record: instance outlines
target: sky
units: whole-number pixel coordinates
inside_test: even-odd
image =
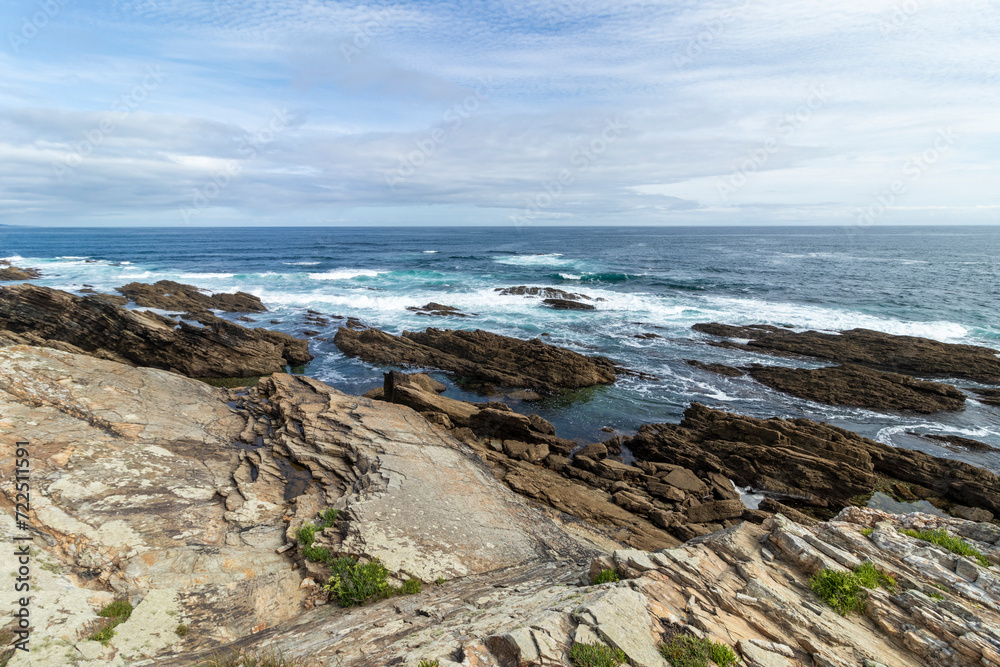
[[[0,225],[483,225],[998,224],[1000,212],[1000,0],[653,1],[649,0],[554,0],[375,3],[271,0],[0,0]]]

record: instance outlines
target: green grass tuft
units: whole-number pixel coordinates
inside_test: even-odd
[[[710,659],[720,667],[728,667],[737,664],[739,659],[735,652],[727,645],[717,642],[712,642],[710,652]]]
[[[570,657],[573,667],[615,667],[627,663],[627,656],[619,649],[613,649],[603,644],[596,643],[590,644],[575,643],[571,646]]]
[[[869,561],[865,561],[858,567],[854,569],[854,573],[857,577],[862,586],[871,589],[881,587],[885,588],[891,592],[895,593],[898,587],[896,579],[891,575],[884,573],[876,568],[874,564]]]
[[[432,661],[428,660],[422,660],[418,663],[418,667],[439,667],[439,661],[440,660],[436,659]]]
[[[304,522],[297,532],[297,539],[300,545],[307,548],[312,546],[312,545],[315,540],[315,535],[318,529],[317,526],[309,522]]]
[[[869,527],[867,528],[863,528],[860,533],[866,537],[870,537],[874,531],[874,529]]]
[[[811,578],[810,586],[814,593],[822,600],[843,616],[847,616],[850,612],[863,612],[866,606],[866,594],[863,586],[857,576],[851,572],[840,572],[824,568],[817,573]]]
[[[417,594],[421,592],[422,584],[420,580],[416,579],[407,579],[400,589],[400,594],[406,595]]]
[[[670,641],[661,645],[660,651],[664,658],[674,667],[709,667],[710,660],[720,667],[728,667],[737,663],[739,659],[733,650],[727,645],[707,639],[700,639],[688,634],[677,634],[672,637]]]
[[[132,604],[126,600],[119,599],[112,602],[107,605],[98,612],[98,616],[106,618],[112,618],[119,619],[123,622],[129,618],[133,610]]]
[[[621,581],[616,571],[612,569],[604,569],[591,579],[591,585],[597,585],[607,583]]]
[[[377,596],[387,597],[392,591],[387,579],[389,572],[377,559],[363,565],[350,557],[341,557],[330,563],[331,575],[323,589],[338,599],[341,605],[345,607],[360,605]]]
[[[900,532],[910,537],[926,541],[944,548],[958,555],[974,558],[985,567],[990,567],[990,561],[978,550],[966,542],[949,534],[945,529],[917,531],[910,529],[901,529]]]

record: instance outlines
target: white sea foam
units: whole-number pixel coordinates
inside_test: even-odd
[[[426,250],[421,252],[428,254],[435,254],[439,252],[440,251],[434,250]]]
[[[580,280],[582,277],[582,275],[573,274],[569,273],[560,273],[556,274],[562,279],[567,280]]]
[[[218,279],[222,279],[233,278],[235,274],[229,273],[196,273],[181,273],[178,277],[184,280],[195,280]]]
[[[366,269],[340,269],[321,273],[309,273],[308,275],[311,280],[346,280],[361,277],[374,277],[388,272],[384,271],[378,271]]]
[[[801,329],[814,329],[824,331],[839,331],[857,328],[866,328],[891,334],[923,337],[941,341],[954,341],[963,339],[969,332],[965,327],[957,323],[945,321],[911,322],[875,316],[853,311],[790,303],[774,302],[758,299],[741,299],[707,296],[700,299],[717,312],[714,316],[718,321],[735,324],[766,323],[792,326]]]
[[[283,262],[283,264],[291,266],[313,266],[318,265],[322,262],[316,261],[305,261],[301,262]]]
[[[549,254],[526,255],[506,256],[497,258],[493,261],[499,263],[520,266],[562,266],[572,264],[572,260],[567,259],[563,259],[561,253],[551,253]]]

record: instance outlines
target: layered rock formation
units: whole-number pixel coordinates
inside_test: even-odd
[[[45,287],[23,284],[0,289],[0,338],[10,342],[40,345],[136,365],[173,370],[192,377],[249,377],[284,371],[287,365],[300,365],[312,360],[307,343],[282,333],[259,328],[251,330],[210,315],[199,315],[200,326],[154,314],[128,310],[108,301],[100,295],[82,297]]]
[[[985,509],[994,514],[1000,514],[1000,478],[990,472],[963,462],[938,458],[920,452],[896,448],[869,440],[850,431],[804,419],[759,419],[725,413],[696,403],[686,410],[681,424],[651,424],[641,427],[636,436],[623,442],[639,459],[684,466],[700,474],[717,473],[738,483],[785,497],[802,506],[838,510],[850,504],[854,497],[870,495],[875,489],[879,474],[914,485],[914,493],[941,497],[951,503]]]
[[[415,306],[407,307],[407,310],[414,312],[419,315],[441,317],[470,317],[470,314],[463,313],[460,309],[454,307],[433,302],[429,302],[423,306]]]
[[[525,296],[530,298],[539,297],[543,299],[553,299],[569,301],[602,301],[605,299],[599,298],[594,298],[581,293],[572,293],[552,287],[522,286],[515,286],[517,287],[497,288],[493,290],[503,296]]]
[[[532,564],[434,586],[415,597],[379,602],[355,613],[325,608],[307,612],[293,622],[263,632],[233,647],[250,652],[263,646],[280,647],[284,656],[349,667],[408,666],[435,659],[440,667],[568,666],[573,643],[602,643],[621,650],[632,666],[669,667],[657,647],[682,632],[732,647],[747,667],[973,667],[1000,662],[1000,590],[996,567],[988,568],[897,532],[901,528],[946,528],[998,559],[1000,531],[993,525],[915,515],[902,517],[852,508],[828,523],[805,527],[778,516],[759,526],[747,523],[676,547],[656,551],[616,550],[584,566],[555,562]],[[867,561],[896,579],[896,590],[867,589],[864,612],[844,617],[833,610],[809,590],[809,578],[823,567],[842,572]],[[587,585],[592,573],[612,568],[623,581],[596,586]],[[181,666],[189,657],[159,663]]]
[[[22,268],[11,265],[9,261],[5,260],[0,260],[0,281],[12,281],[29,280],[41,277],[42,273],[36,269],[30,268]]]
[[[172,311],[185,312],[200,315],[210,314],[210,310],[220,310],[226,312],[266,312],[266,308],[258,297],[244,292],[207,294],[202,290],[196,287],[167,280],[162,280],[152,284],[133,282],[118,288],[119,292],[138,306]]]
[[[695,361],[687,361],[691,365],[707,371],[731,377],[747,374],[755,380],[775,390],[808,400],[831,405],[866,408],[885,411],[913,412],[927,414],[942,411],[956,411],[964,409],[966,395],[952,385],[929,381],[916,380],[910,376],[880,371],[852,364],[812,369],[755,365],[743,368],[735,368],[720,364],[706,364]]]
[[[978,346],[949,344],[923,338],[895,335],[863,329],[854,329],[836,334],[809,331],[798,333],[770,325],[733,326],[715,323],[693,325],[694,330],[722,338],[749,339],[747,343],[731,341],[715,341],[713,345],[741,349],[761,353],[810,357],[845,364],[856,364],[884,371],[926,377],[962,378],[987,384],[1000,384],[1000,361],[997,350]]]
[[[404,366],[434,368],[454,373],[465,384],[474,386],[488,384],[504,387],[526,388],[545,393],[556,393],[562,390],[612,383],[616,380],[614,363],[603,357],[587,356],[548,344],[536,339],[526,341],[483,331],[445,330],[430,328],[423,332],[404,331],[399,337],[374,329],[354,330],[342,327],[338,330],[334,342],[341,351],[370,363],[388,366]]]

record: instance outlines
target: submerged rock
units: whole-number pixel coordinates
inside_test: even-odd
[[[1000,384],[1000,361],[997,350],[984,347],[944,343],[919,337],[901,336],[863,329],[854,329],[837,334],[808,331],[799,333],[768,325],[734,326],[715,323],[693,325],[694,330],[723,338],[750,339],[747,343],[729,341],[713,343],[722,346],[769,354],[807,356],[845,364],[856,364],[884,371],[924,377],[939,377],[962,378],[989,384]]]
[[[595,306],[571,300],[554,298],[548,298],[543,300],[543,304],[553,309],[560,310],[595,310]]]
[[[193,377],[217,378],[258,376],[284,371],[287,365],[300,365],[312,360],[307,343],[282,333],[260,328],[251,330],[210,315],[198,316],[201,327],[152,314],[144,314],[117,306],[100,295],[81,297],[54,289],[27,284],[0,288],[0,334],[10,342],[40,345],[136,365],[172,370]]]
[[[469,317],[474,315],[463,313],[460,309],[450,306],[440,304],[431,302],[423,306],[412,306],[405,308],[409,311],[415,312],[419,315],[443,317],[447,316],[460,317]]]
[[[503,387],[524,388],[551,394],[561,390],[613,383],[616,379],[614,363],[603,357],[592,357],[544,343],[537,339],[527,341],[482,331],[445,330],[430,328],[423,332],[405,332],[399,337],[374,329],[354,330],[341,326],[333,341],[342,352],[375,364],[435,368],[454,373],[466,383],[474,385],[488,383]]]
[[[502,296],[510,295],[536,297],[540,297],[544,299],[557,299],[573,301],[586,300],[604,300],[602,299],[594,299],[587,295],[579,293],[572,293],[552,287],[543,287],[515,286],[517,287],[499,288],[494,289]]]

